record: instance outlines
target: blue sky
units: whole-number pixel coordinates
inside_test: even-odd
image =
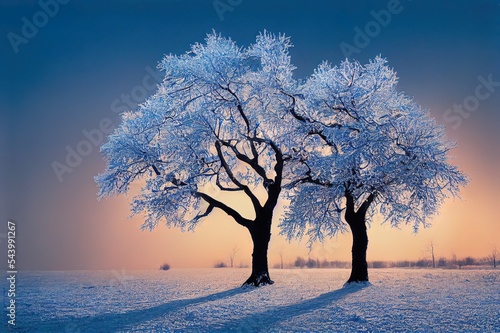
[[[487,188],[499,185],[500,153],[498,147],[500,137],[499,86],[455,130],[443,117],[446,111],[473,94],[482,77],[500,81],[500,1],[388,1],[203,1],[67,1],[25,44],[19,44],[17,54],[9,39],[9,32],[21,36],[25,18],[31,23],[47,1],[8,1],[0,3],[0,130],[1,167],[0,220],[12,219],[19,223],[19,257],[24,266],[31,269],[107,268],[106,263],[122,254],[106,247],[106,240],[113,236],[113,226],[106,225],[110,208],[96,201],[93,177],[104,168],[104,163],[95,145],[71,173],[65,173],[61,183],[53,170],[53,161],[64,163],[68,145],[74,149],[85,137],[81,131],[96,129],[104,117],[116,125],[120,121],[113,109],[113,102],[135,91],[137,96],[145,78],[166,53],[185,53],[191,44],[201,41],[213,29],[245,46],[252,42],[257,34],[263,30],[290,35],[295,46],[291,53],[297,76],[306,77],[324,59],[336,64],[345,58],[340,46],[345,43],[355,46],[356,27],[363,31],[371,24],[380,26],[366,44],[349,57],[365,62],[379,54],[387,58],[400,77],[400,89],[412,96],[424,107],[430,109],[437,121],[447,126],[447,135],[458,142],[459,147],[454,154],[472,178],[489,179],[478,185],[473,197],[484,195],[484,200],[498,199],[498,193]],[[386,26],[377,23],[374,13],[398,7]],[[500,222],[492,207],[480,208],[471,204],[470,210],[492,209],[485,223]],[[107,261],[96,259],[96,252],[89,251],[89,243],[106,253]],[[213,3],[228,5],[231,10],[219,14]],[[147,250],[138,250],[145,257]],[[131,228],[139,231],[137,223]],[[124,207],[122,215],[129,215]]]

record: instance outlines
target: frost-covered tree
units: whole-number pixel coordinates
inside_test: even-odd
[[[252,272],[245,284],[259,285],[273,283],[269,276],[267,256],[273,213],[282,189],[282,182],[294,174],[286,164],[292,160],[287,147],[291,147],[301,124],[294,121],[290,109],[294,107],[297,84],[292,77],[293,69],[288,51],[291,44],[287,37],[264,33],[257,37],[256,42],[244,50],[230,40],[214,33],[207,36],[205,44],[194,44],[189,52],[181,56],[167,55],[159,65],[166,76],[156,92],[134,112],[124,112],[122,122],[101,149],[107,162],[107,170],[95,178],[100,189],[100,197],[130,192],[133,182],[142,187],[132,201],[133,214],[145,213],[145,221],[142,227],[151,230],[162,220],[169,226],[192,229],[215,209],[221,210],[249,231],[253,241]],[[243,203],[253,207],[253,216],[246,216],[217,197],[222,192],[238,192]]]
[[[352,271],[348,282],[368,281],[366,255],[368,242],[367,227],[377,213],[395,228],[403,224],[411,224],[416,232],[420,226],[428,226],[432,215],[436,213],[446,197],[457,195],[460,187],[467,183],[466,177],[454,166],[449,163],[448,152],[455,145],[445,139],[443,127],[436,124],[429,114],[406,95],[396,91],[397,78],[395,72],[388,67],[384,59],[378,57],[365,65],[347,60],[335,67],[323,62],[301,88],[303,100],[300,107],[293,110],[297,121],[308,126],[309,130],[302,149],[300,161],[307,169],[305,176],[294,181],[295,190],[290,196],[290,208],[281,224],[282,232],[290,238],[301,237],[307,233],[310,243],[347,231],[349,227],[353,237],[352,256]]]

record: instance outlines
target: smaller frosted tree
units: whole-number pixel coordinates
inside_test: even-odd
[[[290,208],[280,226],[289,239],[308,235],[310,243],[350,230],[353,236],[352,257],[352,270],[348,282],[368,281],[366,254],[368,244],[367,226],[377,213],[395,228],[403,224],[411,224],[416,233],[420,226],[429,226],[431,216],[437,213],[446,196],[457,196],[460,186],[467,184],[467,179],[457,168],[448,162],[448,152],[454,145],[445,139],[443,127],[436,124],[427,111],[418,106],[412,99],[396,91],[397,78],[395,72],[386,65],[386,60],[378,57],[366,65],[346,60],[338,66],[333,67],[326,63],[321,65],[302,87],[303,104],[294,110],[295,119],[309,128],[301,153],[300,161],[307,169],[305,176],[289,184],[296,189],[290,196]]]
[[[95,179],[100,187],[100,197],[128,192],[134,182],[143,188],[133,199],[132,208],[134,214],[144,213],[146,217],[143,228],[152,230],[161,220],[170,226],[193,229],[216,208],[223,211],[237,223],[248,230],[254,244],[251,275],[244,284],[257,285],[274,283],[269,276],[267,255],[274,209],[280,196],[283,181],[294,175],[286,164],[292,161],[287,148],[295,138],[295,123],[289,110],[294,104],[293,95],[297,86],[292,76],[293,71],[288,50],[291,45],[288,38],[265,33],[258,36],[255,44],[245,49],[240,48],[231,40],[212,33],[208,36],[205,44],[195,44],[187,54],[180,56],[169,55],[164,58],[160,66],[165,72],[165,77],[157,92],[135,111],[125,113],[121,124],[101,149],[107,161],[107,169]],[[253,216],[247,216],[217,198],[217,193],[236,193],[245,205],[252,207]]]

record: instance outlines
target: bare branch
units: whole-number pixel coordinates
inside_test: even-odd
[[[198,214],[193,220],[197,221],[204,217],[208,216],[213,210],[215,207],[214,205],[210,204],[209,205],[206,210],[203,214]]]
[[[254,207],[255,212],[258,213],[262,207],[259,201],[247,185],[242,184],[234,175],[223,154],[221,147],[221,142],[216,140],[215,146],[217,153],[222,165],[224,168],[228,176],[235,185],[239,188],[243,190],[246,195],[250,198]]]
[[[204,193],[200,192],[195,192],[195,195],[200,197],[209,203],[209,205],[213,206],[220,209],[226,213],[228,215],[234,218],[235,221],[239,224],[250,229],[252,221],[247,219],[243,217],[235,210],[223,203]]]
[[[259,176],[263,178],[264,183],[269,180],[267,176],[266,172],[264,168],[258,164],[258,157],[255,157],[251,159],[247,156],[239,151],[236,146],[230,143],[230,141],[219,140],[222,145],[231,149],[235,155],[238,159],[252,167],[252,168]],[[254,146],[252,149],[254,156],[258,156],[258,154]],[[254,142],[250,136],[248,138],[252,146]],[[254,150],[255,149],[255,153]]]
[[[235,98],[236,102],[237,109],[239,113],[244,121],[247,129],[247,133],[251,132],[250,131],[250,124],[248,119],[245,114],[241,104],[241,102],[238,97],[229,87],[225,87],[221,85],[219,85],[220,88],[226,91],[227,91]]]

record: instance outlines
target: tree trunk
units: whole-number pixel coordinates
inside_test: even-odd
[[[257,202],[256,207],[256,218],[248,227],[252,238],[254,247],[252,255],[252,273],[242,286],[249,285],[259,286],[261,285],[274,284],[269,275],[267,254],[269,242],[271,237],[271,227],[274,209],[278,201],[281,190],[283,163],[283,156],[279,148],[271,141],[269,144],[275,153],[276,161],[274,168],[276,175],[273,181],[264,180],[266,184],[263,186],[267,189],[268,197],[266,202],[261,208]]]
[[[257,286],[271,284],[275,283],[270,278],[268,268],[268,259],[267,257],[268,247],[271,235],[271,229],[272,213],[271,216],[266,216],[258,218],[255,220],[251,228],[249,228],[253,242],[252,265],[252,271],[251,276],[247,279],[243,285],[250,285]]]
[[[369,281],[368,276],[368,267],[366,257],[368,242],[367,228],[366,227],[364,214],[362,215],[358,212],[348,219],[346,219],[351,229],[353,238],[352,253],[352,268],[350,277],[346,283],[357,282],[365,282]]]
[[[352,268],[350,277],[346,283],[357,282],[368,282],[368,267],[366,259],[366,256],[368,244],[368,238],[366,225],[365,221],[367,212],[370,205],[373,201],[375,197],[375,193],[371,193],[360,206],[356,212],[355,209],[355,201],[356,201],[351,192],[346,189],[345,193],[346,197],[346,206],[345,217],[346,221],[350,227],[353,236],[352,257]]]

